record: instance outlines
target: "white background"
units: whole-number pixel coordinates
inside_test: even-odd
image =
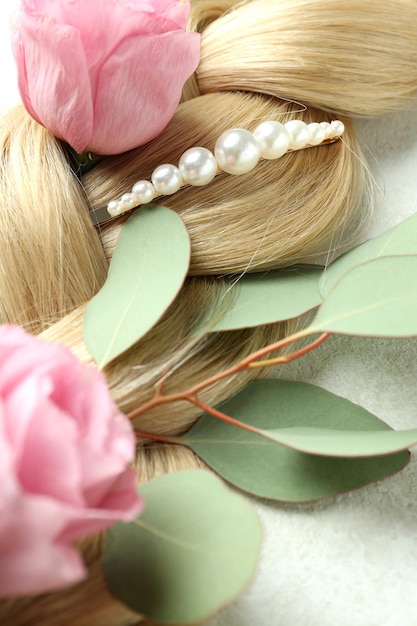
[[[356,492],[317,504],[297,506],[255,503],[263,522],[265,533],[261,562],[251,587],[238,601],[209,622],[210,626],[360,626],[417,626],[417,461],[413,453],[411,464],[401,474]],[[313,382],[361,404],[396,428],[417,427],[417,340],[379,340],[333,337],[320,349],[281,371],[284,377]],[[379,233],[417,211],[417,100],[406,110],[385,118],[357,123],[363,146],[367,148],[374,174],[380,189],[376,220],[371,234]],[[0,6],[0,41],[2,78],[0,112],[18,100],[14,66],[9,46],[8,17],[13,1],[3,0]]]

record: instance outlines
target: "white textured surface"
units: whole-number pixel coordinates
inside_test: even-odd
[[[314,505],[292,506],[256,504],[265,528],[263,551],[259,569],[250,589],[234,604],[209,622],[210,626],[390,626],[416,626],[417,619],[417,455],[413,455],[411,464],[401,474],[362,490]],[[417,340],[376,341],[365,339],[333,337],[317,351],[281,370],[283,376],[315,383],[361,404],[397,428],[417,427]],[[373,155],[372,168],[381,191],[373,235],[381,232],[417,210],[417,103],[408,110],[389,117],[358,123],[360,136]],[[14,69],[8,44],[8,14],[14,0],[2,0],[0,7],[0,44],[3,88],[0,97],[0,111],[17,100]]]

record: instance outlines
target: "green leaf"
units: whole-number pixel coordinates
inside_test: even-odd
[[[400,337],[417,335],[417,256],[393,256],[373,259],[355,267],[341,277],[327,296],[310,327],[312,332],[328,331],[334,333],[368,336]]]
[[[323,269],[317,266],[295,266],[290,268],[261,273],[245,274],[236,281],[231,289],[237,291],[237,295],[232,307],[220,321],[214,326],[213,331],[231,330],[273,323],[296,317],[318,306],[322,300],[318,288]]]
[[[231,288],[237,292],[233,306],[219,322],[213,327],[213,331],[238,329],[272,323],[296,317],[320,305],[324,297],[344,274],[356,266],[375,258],[398,255],[417,255],[417,213],[403,222],[379,236],[366,242],[347,252],[324,270],[317,266],[301,265],[269,272],[246,274],[238,279]]]
[[[378,257],[401,255],[417,255],[417,213],[416,213],[393,228],[345,253],[331,264],[323,274],[323,278],[320,284],[320,290],[324,297],[331,289],[339,278],[345,273],[357,265]]]
[[[106,532],[104,551],[104,572],[110,590],[131,609],[159,622],[169,624],[191,624],[206,618],[234,599],[248,584],[256,566],[261,537],[261,527],[256,512],[247,502],[227,489],[223,482],[207,471],[191,470],[163,476],[143,485],[139,490],[147,503],[143,514],[130,524],[119,523]]]
[[[348,430],[321,429],[306,427],[304,428],[290,428],[286,431],[282,430],[261,431],[265,436],[279,443],[300,451],[311,454],[346,457],[372,457],[386,455],[405,450],[417,443],[417,429],[412,429],[401,431],[388,431],[376,433],[372,431],[364,432],[360,431],[352,432]]]
[[[183,283],[188,270],[190,257],[190,241],[183,222],[176,213],[165,207],[152,205],[147,205],[136,211],[123,227],[113,257],[106,282],[102,288],[87,306],[84,321],[84,336],[87,347],[96,362],[102,367],[132,346],[155,325],[176,297]]]
[[[324,454],[345,452],[340,445],[349,434],[337,432],[338,440],[327,446],[326,434],[328,428],[371,432],[371,438],[381,435],[396,435],[386,424],[360,406],[313,385],[291,381],[264,380],[253,382],[233,398],[221,406],[221,411],[261,430],[262,436],[240,429],[207,415],[202,417],[183,438],[183,442],[192,449],[211,467],[229,482],[243,490],[261,497],[278,500],[295,502],[319,499],[357,488],[397,472],[407,464],[409,455],[404,452],[378,458],[334,458],[309,454],[291,449],[285,446],[299,447],[317,453],[317,446]],[[368,433],[358,432],[353,437],[358,452],[362,435],[368,440]],[[276,438],[286,446],[278,445],[264,437]],[[300,439],[302,432],[307,432],[307,438]],[[293,427],[304,427],[302,431]]]

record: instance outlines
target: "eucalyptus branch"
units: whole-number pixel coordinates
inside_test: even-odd
[[[206,404],[197,397],[195,396],[186,396],[188,401],[214,417],[223,421],[231,425],[256,434],[260,434],[258,429],[238,420],[237,420],[213,407]],[[177,437],[165,436],[165,435],[146,432],[135,429],[136,436],[142,439],[148,439],[153,441],[157,441],[161,443],[177,444],[184,445],[184,439]]]
[[[271,359],[256,361],[248,365],[248,368],[255,368],[266,367],[274,365],[285,364],[303,356],[319,346],[327,339],[328,339],[332,333],[326,332],[321,335],[314,341],[306,346],[297,351]]]
[[[205,411],[207,413],[229,424],[250,432],[254,433],[259,434],[259,429],[258,429],[240,421],[206,404],[200,400],[196,397],[188,397],[188,399],[191,403]]]
[[[129,413],[127,417],[132,420],[152,409],[165,404],[181,401],[187,401],[201,407],[198,403],[202,404],[198,397],[199,393],[220,381],[252,367],[262,367],[274,364],[285,363],[305,354],[321,344],[329,335],[329,333],[325,333],[316,340],[307,346],[299,350],[284,356],[278,357],[277,359],[261,360],[268,355],[279,350],[296,341],[306,337],[314,333],[311,329],[307,328],[286,337],[276,342],[262,348],[252,353],[235,365],[220,372],[208,378],[185,391],[169,394],[162,393],[162,385],[158,385],[154,397]],[[204,409],[207,410],[206,404]]]
[[[134,431],[137,438],[143,439],[147,439],[161,443],[183,445],[183,442],[180,437],[167,436],[162,434],[151,433],[135,429]]]

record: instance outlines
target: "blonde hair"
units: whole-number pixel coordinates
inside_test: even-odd
[[[211,149],[221,131],[233,127],[252,129],[265,119],[319,121],[341,118],[347,127],[342,140],[325,147],[319,146],[260,163],[253,172],[240,176],[220,175],[205,188],[187,188],[162,201],[182,216],[192,241],[191,273],[179,295],[159,323],[139,342],[105,369],[110,390],[121,410],[127,412],[149,399],[162,375],[168,390],[181,390],[221,370],[259,348],[291,332],[299,321],[224,333],[209,333],[211,322],[225,310],[229,297],[221,276],[268,269],[324,257],[329,259],[357,240],[371,216],[370,181],[351,117],[387,112],[403,104],[417,86],[417,3],[413,0],[349,0],[250,0],[238,3],[231,0],[191,0],[190,28],[202,32],[202,55],[199,67],[184,89],[183,100],[171,123],[156,140],[127,154],[103,159],[80,183],[70,169],[60,143],[19,109],[10,112],[1,122],[0,300],[1,322],[17,323],[46,338],[66,345],[83,361],[91,361],[82,339],[82,318],[85,304],[103,283],[124,217],[97,232],[87,213],[127,191],[136,180],[149,177],[156,164],[174,162],[188,148],[199,144]],[[96,537],[81,544],[89,571],[88,580],[68,590],[27,599],[5,601],[0,604],[0,618],[15,626],[61,624],[120,626],[137,623],[140,618],[123,607],[106,589],[100,567],[101,537]],[[178,446],[140,445],[137,460],[140,480],[200,463],[192,453]],[[144,414],[134,422],[139,430],[171,435],[183,433],[200,415],[195,406],[179,403]],[[216,384],[201,398],[212,405],[234,394],[256,374],[251,370]]]

